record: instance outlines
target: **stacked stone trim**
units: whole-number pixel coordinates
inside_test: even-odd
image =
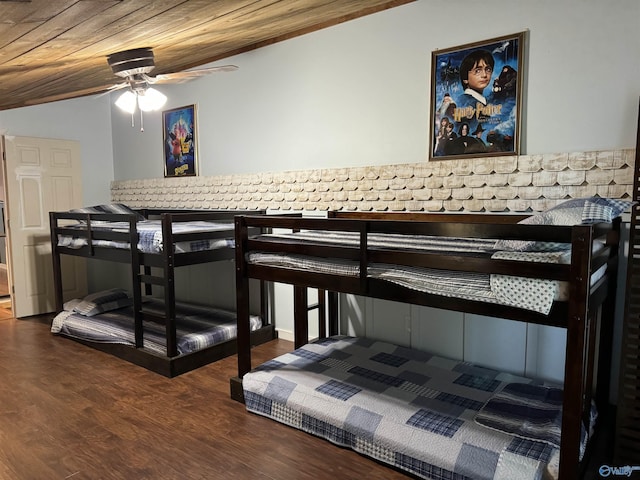
[[[431,161],[422,163],[234,175],[114,181],[111,185],[112,201],[126,204],[134,208],[203,209],[319,210],[464,212],[519,212],[542,211],[566,199],[593,196],[624,199],[632,197],[635,149],[622,150],[531,155]]]

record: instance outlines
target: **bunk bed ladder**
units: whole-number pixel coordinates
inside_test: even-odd
[[[142,321],[147,320],[165,325],[167,343],[166,352],[168,357],[174,357],[178,355],[176,336],[175,284],[174,279],[175,256],[172,248],[163,248],[163,265],[159,269],[162,275],[154,275],[148,265],[144,265],[140,260],[140,253],[136,249],[132,249],[132,262],[134,274],[133,283],[136,332],[139,324],[142,333]],[[163,289],[164,317],[143,309],[142,300],[142,285],[145,285],[145,296],[151,296],[153,284]],[[173,245],[172,220],[170,213],[162,213],[161,220],[162,236],[164,245]],[[137,345],[137,339],[135,344],[140,348],[143,344]],[[136,300],[137,295],[141,300]]]
[[[616,426],[615,450],[614,461],[619,465],[631,465],[640,466],[640,231],[640,164],[640,114],[639,114],[634,173],[633,200],[637,202],[632,208],[629,237],[629,247],[627,269],[627,281],[620,364],[620,377]]]

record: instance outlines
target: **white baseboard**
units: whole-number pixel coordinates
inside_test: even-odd
[[[279,340],[280,339],[289,341],[294,342],[294,334],[293,332],[288,330],[278,329],[276,328]]]

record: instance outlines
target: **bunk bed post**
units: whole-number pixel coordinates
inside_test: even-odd
[[[55,306],[56,312],[61,312],[63,309],[63,292],[60,254],[57,249],[57,236],[56,232],[57,222],[54,215],[54,212],[49,212],[50,228],[50,232],[52,249],[53,275],[54,284]]]
[[[328,291],[327,294],[328,326],[328,332],[329,336],[333,336],[338,335],[339,331],[339,326],[338,314],[339,316],[338,305],[339,297],[337,292]],[[335,210],[331,210],[327,212],[327,218],[338,218],[338,214]]]
[[[326,291],[323,289],[317,289],[318,301],[318,319],[319,323],[318,327],[319,331],[319,338],[326,338],[327,334],[327,323],[326,300]]]
[[[615,320],[616,300],[618,284],[617,280],[618,264],[620,252],[619,246],[621,235],[621,218],[617,217],[612,223],[612,229],[607,236],[607,244],[610,249],[609,261],[607,266],[608,276],[608,293],[601,307],[600,320],[600,330],[598,352],[596,404],[600,410],[609,405],[609,399],[611,383],[611,373],[613,341],[613,335]]]
[[[242,216],[236,216],[234,220],[235,224],[235,255],[236,289],[237,341],[238,371],[238,377],[242,378],[243,375],[251,370],[251,347],[250,343],[249,306],[249,280],[246,274],[245,251],[248,238],[248,231],[245,218]]]
[[[129,217],[129,240],[131,260],[132,288],[133,292],[134,328],[134,338],[136,348],[142,348],[143,344],[142,303],[140,269],[140,253],[137,247],[139,240],[136,225],[136,219],[133,217]]]
[[[367,290],[368,280],[368,266],[369,262],[368,253],[368,242],[369,222],[362,222],[359,234],[360,242],[360,263],[359,261],[360,280],[361,288],[365,291]]]
[[[306,286],[302,286],[294,285],[294,347],[299,348],[308,343],[308,295]]]
[[[581,424],[583,415],[583,394],[585,386],[585,337],[587,330],[590,281],[591,248],[593,237],[591,226],[576,226],[572,231],[572,245],[569,301],[566,340],[565,374],[564,383],[562,429],[559,468],[559,479],[564,480],[579,478],[579,457],[581,430]]]
[[[164,290],[164,302],[166,322],[167,356],[174,357],[178,355],[177,345],[176,316],[175,300],[174,261],[173,239],[172,224],[173,222],[171,213],[162,213],[161,218],[164,257],[163,258]]]
[[[583,409],[582,420],[585,425],[589,425],[590,417],[590,406],[593,399],[593,384],[597,334],[598,312],[598,308],[588,311],[588,322],[586,326],[586,354],[585,363],[586,367],[583,385]]]
[[[263,323],[272,323],[272,319],[267,320],[268,318],[268,290],[267,283],[264,279],[259,281],[260,297],[260,315],[263,320]]]
[[[328,299],[329,323],[328,327],[330,336],[338,335],[338,297],[338,293],[330,291],[328,293]]]

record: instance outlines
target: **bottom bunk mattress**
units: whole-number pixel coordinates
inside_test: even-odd
[[[243,390],[247,410],[315,435],[426,479],[481,479],[506,480],[556,478],[558,469],[562,396],[561,389],[522,377],[432,355],[403,347],[364,338],[337,336],[312,343],[264,363],[243,377]],[[587,435],[584,430],[582,452]]]
[[[188,354],[233,339],[237,336],[236,313],[212,307],[176,302],[176,341],[179,355]],[[133,311],[132,305],[88,316],[72,310],[60,312],[53,320],[51,330],[54,333],[93,342],[106,343],[114,343],[135,346]],[[143,348],[165,357],[167,351],[165,326],[148,321],[144,323]],[[144,302],[144,311],[160,316],[164,316],[164,303],[157,299],[150,299]],[[263,326],[260,316],[250,316],[250,327],[252,331],[257,330]]]

